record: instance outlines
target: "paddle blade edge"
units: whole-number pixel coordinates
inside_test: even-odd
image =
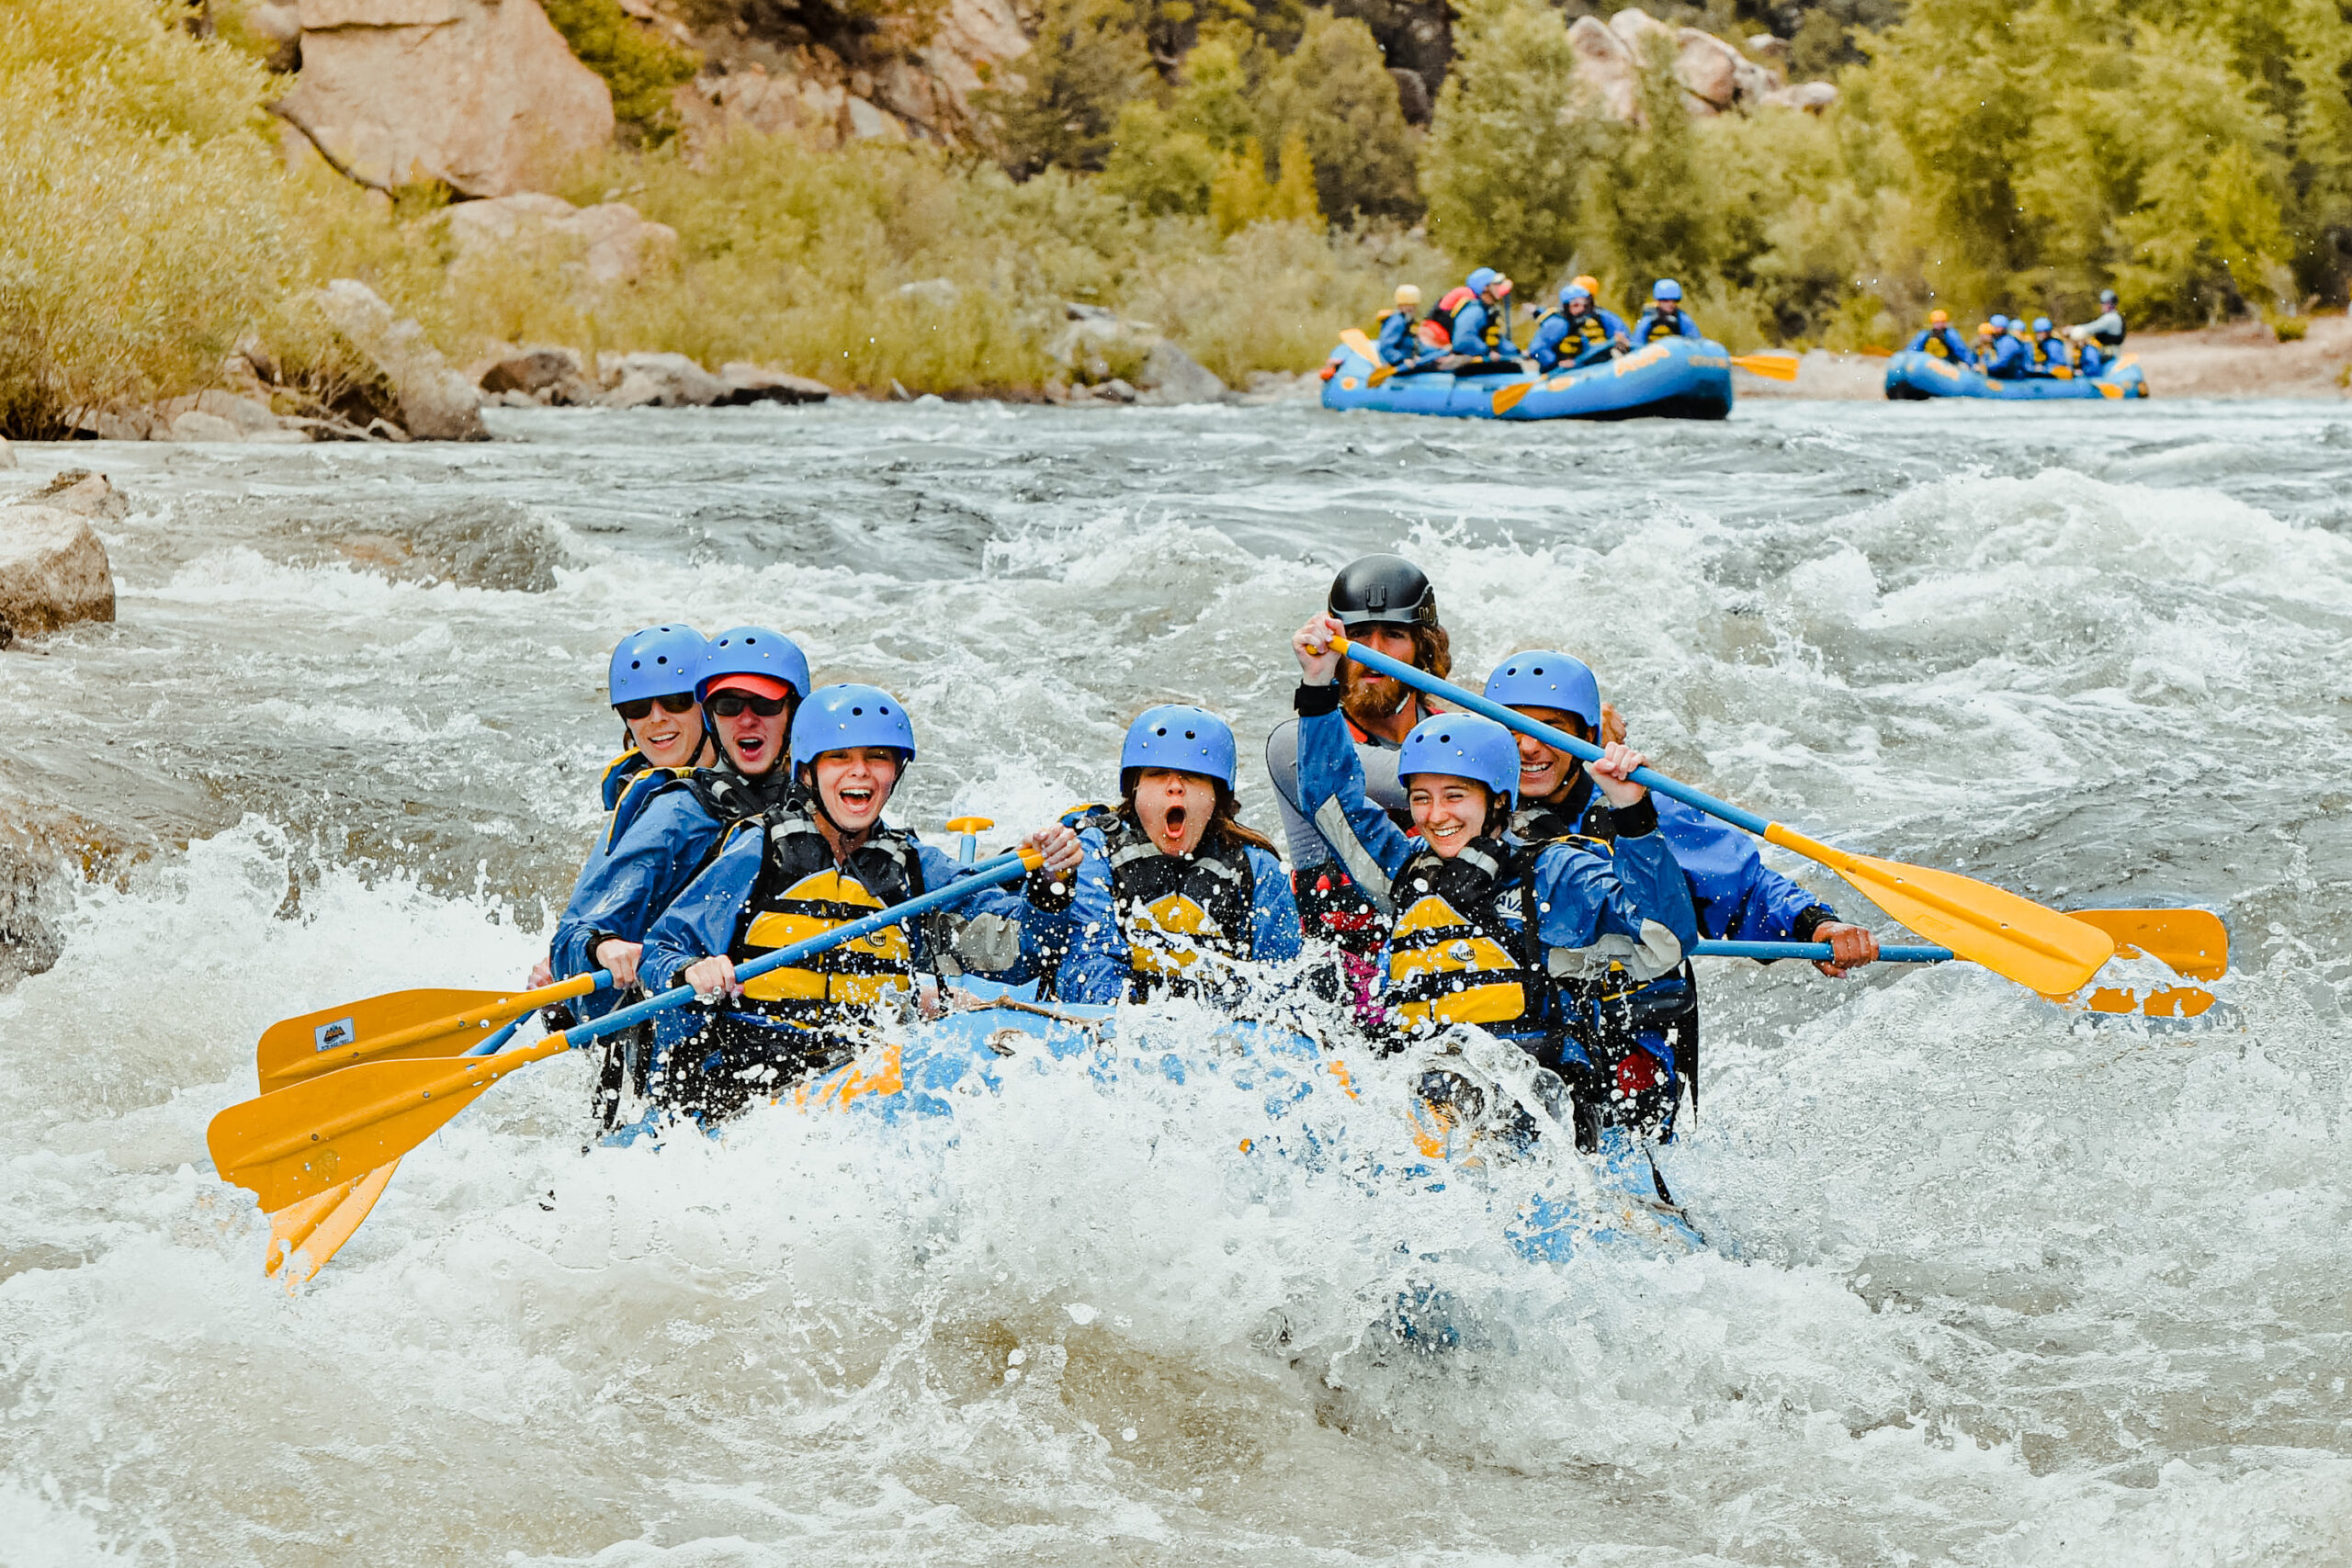
[[[1827,863],[1890,917],[1924,938],[2041,994],[2070,994],[2081,988],[2115,955],[2116,943],[2106,931],[2007,891],[1954,874],[1857,855],[1840,854]]]

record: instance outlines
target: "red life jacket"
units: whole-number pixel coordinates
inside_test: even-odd
[[[1477,296],[1465,285],[1456,287],[1445,294],[1418,329],[1432,346],[1450,347],[1453,337],[1455,318],[1462,308]]]

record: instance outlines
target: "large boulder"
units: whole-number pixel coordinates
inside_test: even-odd
[[[492,260],[502,256],[553,260],[591,288],[603,288],[635,278],[645,267],[674,253],[678,233],[667,225],[646,220],[629,204],[615,202],[582,209],[551,195],[526,192],[492,199],[461,203],[446,209],[435,220],[445,227],[460,259]]]
[[[1760,96],[1758,102],[1763,105],[1792,108],[1817,115],[1825,113],[1839,100],[1840,91],[1836,85],[1824,81],[1813,81],[1773,89]]]
[[[112,621],[115,616],[115,590],[105,548],[86,518],[66,509],[35,504],[0,507],[0,646],[83,620]]]
[[[334,329],[382,376],[394,391],[407,435],[434,440],[487,440],[475,389],[429,343],[415,321],[394,317],[390,306],[364,284],[351,279],[336,279],[309,297]]]
[[[19,503],[65,512],[83,518],[118,521],[128,516],[130,509],[127,497],[113,486],[107,475],[84,469],[67,469],[56,474],[43,488],[22,498]]]
[[[599,374],[609,389],[599,400],[604,406],[621,409],[650,406],[668,408],[713,406],[726,398],[731,389],[683,353],[600,354],[597,363]]]
[[[1226,401],[1229,391],[1221,379],[1170,340],[1162,339],[1153,344],[1135,381],[1140,394],[1136,400],[1161,406]]]
[[[1578,17],[1568,28],[1568,40],[1575,59],[1574,74],[1582,90],[1590,96],[1593,109],[1606,118],[1626,123],[1640,123],[1642,118],[1639,97],[1640,62],[1621,33],[1589,17]]]
[[[300,0],[301,69],[295,88],[275,107],[336,165],[356,180],[383,188],[436,179],[469,196],[497,197],[543,186],[577,157],[607,145],[615,126],[609,91],[601,78],[580,62],[534,0]]]

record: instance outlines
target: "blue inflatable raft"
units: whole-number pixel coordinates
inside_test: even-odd
[[[1046,1007],[1001,995],[872,1045],[855,1060],[799,1085],[789,1100],[802,1113],[868,1115],[889,1124],[971,1114],[979,1097],[1000,1095],[1017,1075],[1077,1071],[1107,1087],[1125,1075],[1156,1076],[1181,1085],[1193,1074],[1221,1075],[1229,1086],[1263,1100],[1265,1132],[1240,1143],[1235,1159],[1276,1158],[1417,1185],[1441,1186],[1474,1168],[1509,1212],[1504,1226],[1512,1248],[1532,1261],[1561,1262],[1595,1245],[1633,1247],[1648,1253],[1696,1250],[1703,1240],[1665,1195],[1645,1146],[1621,1130],[1606,1129],[1593,1156],[1577,1156],[1572,1134],[1549,1114],[1523,1114],[1521,1092],[1454,1055],[1422,1072],[1394,1134],[1380,1149],[1349,1152],[1334,1141],[1363,1111],[1360,1067],[1300,1034],[1247,1021],[1226,1021],[1198,1048],[1171,1053],[1159,1043],[1122,1043],[1113,1008],[1057,1002]],[[1496,1045],[1493,1060],[1508,1063],[1533,1085],[1538,1077],[1514,1049]],[[1537,1138],[1546,1157],[1532,1157]]]
[[[1380,367],[1374,344],[1360,331],[1350,329],[1335,351],[1323,386],[1322,403],[1328,409],[1524,421],[1657,417],[1713,420],[1727,417],[1733,403],[1730,355],[1724,345],[1708,339],[1665,338],[1616,358],[1580,369],[1533,377],[1513,365],[1498,364],[1493,373],[1459,375],[1435,370],[1393,375],[1374,382]]]
[[[1884,394],[1889,400],[1921,400],[1936,398],[1959,397],[2009,400],[2123,400],[2150,396],[2143,372],[2136,363],[2123,362],[2092,378],[1994,379],[1978,371],[1920,351],[1903,351],[1890,357],[1884,381]]]

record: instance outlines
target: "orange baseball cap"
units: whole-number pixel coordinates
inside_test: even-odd
[[[705,694],[705,701],[723,691],[741,691],[752,695],[776,699],[790,699],[794,690],[785,682],[769,676],[749,673],[722,675],[711,682]]]

